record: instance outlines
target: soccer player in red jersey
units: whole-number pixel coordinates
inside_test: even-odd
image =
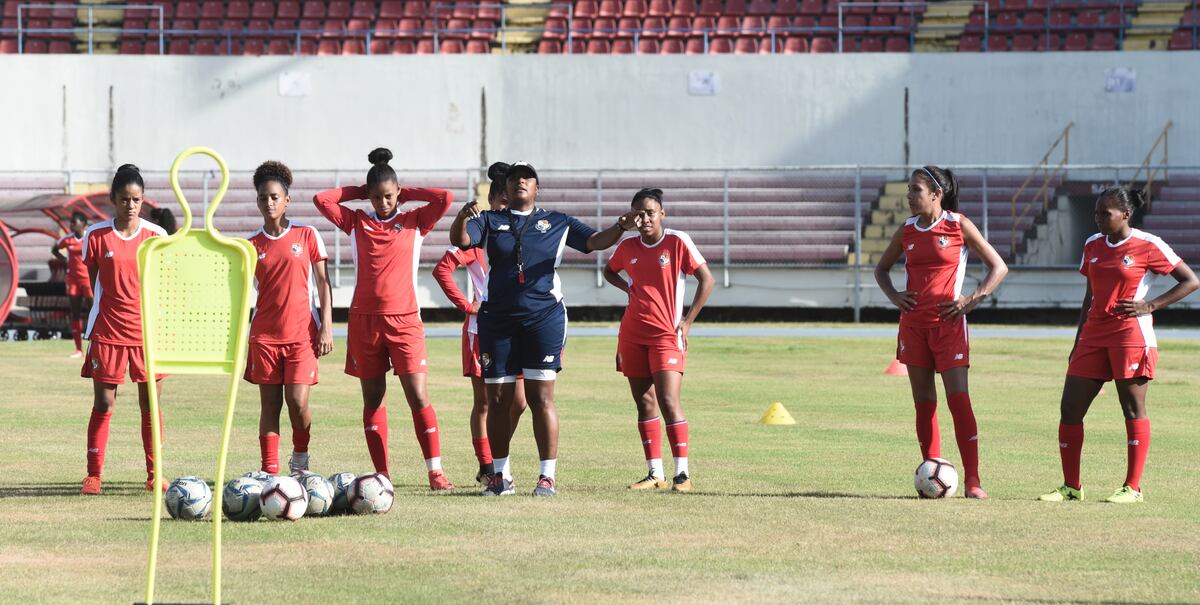
[[[692,487],[688,466],[688,423],[684,416],[680,399],[681,383],[686,364],[688,334],[711,292],[715,283],[704,258],[686,233],[664,228],[663,192],[658,189],[643,189],[634,196],[631,206],[641,219],[638,237],[628,237],[620,242],[604,270],[605,280],[628,294],[628,305],[624,313],[618,340],[617,369],[627,377],[638,412],[638,427],[649,472],[645,478],[628,487],[635,490],[671,489],[675,491],[690,491]],[[666,431],[675,462],[675,475],[670,485],[666,481],[662,462],[660,424],[666,422]],[[699,283],[688,313],[684,316],[685,275],[695,275]],[[628,281],[618,274],[621,270],[629,276]]]
[[[482,371],[477,321],[480,307],[487,297],[488,268],[484,251],[480,248],[461,249],[451,245],[432,272],[446,296],[465,316],[462,341],[463,375],[472,379],[473,403],[470,420],[473,447],[479,464],[477,481],[485,486],[494,470],[487,430],[488,405]],[[507,206],[505,199],[505,176],[509,164],[498,161],[489,167],[488,175],[491,180],[487,199],[490,210],[501,211]],[[512,406],[509,411],[511,432],[515,432],[520,417],[526,407],[523,379],[518,377]],[[458,288],[452,274],[460,266],[465,267],[472,286],[473,300],[468,300]]]
[[[76,350],[69,357],[74,358],[83,358],[82,343],[84,309],[90,307],[93,294],[87,267],[84,263],[82,255],[84,234],[88,224],[86,215],[77,211],[72,214],[69,225],[71,232],[59,239],[52,247],[52,254],[58,259],[67,261],[67,271],[65,280],[66,290],[70,307],[71,330]],[[64,249],[67,253],[66,257],[61,253]]]
[[[1060,405],[1059,446],[1065,485],[1039,498],[1044,501],[1084,500],[1080,477],[1080,461],[1084,435],[1083,418],[1105,381],[1114,380],[1127,429],[1127,473],[1123,486],[1106,500],[1113,503],[1143,502],[1140,481],[1150,442],[1150,427],[1145,401],[1149,383],[1154,377],[1157,358],[1157,345],[1151,313],[1181,300],[1200,287],[1196,275],[1164,241],[1156,236],[1131,227],[1129,218],[1144,205],[1144,193],[1115,186],[1102,192],[1095,205],[1094,218],[1099,231],[1085,242],[1079,271],[1087,278],[1075,344],[1071,352]],[[1153,300],[1144,300],[1154,275],[1170,274],[1178,283]]]
[[[259,386],[261,405],[259,436],[262,471],[276,475],[280,470],[278,451],[280,413],[286,401],[292,429],[293,452],[288,465],[291,473],[308,470],[311,415],[308,404],[311,386],[318,382],[318,358],[332,351],[332,305],[326,267],[327,254],[321,236],[315,227],[291,221],[286,215],[292,178],[291,170],[281,162],[269,161],[258,166],[253,177],[264,225],[249,238],[259,254],[254,274],[258,300],[252,322],[245,379]],[[314,296],[320,300],[319,310],[314,304]]]
[[[126,372],[138,388],[142,438],[147,472],[146,490],[151,491],[154,485],[151,418],[149,408],[148,377],[143,354],[140,301],[140,280],[137,263],[137,249],[145,239],[165,235],[162,228],[139,217],[143,200],[144,182],[136,166],[125,164],[118,169],[112,182],[110,196],[115,208],[114,219],[89,226],[83,237],[82,259],[89,272],[95,294],[88,320],[86,337],[90,342],[80,375],[93,381],[94,401],[87,432],[87,474],[80,493],[87,495],[101,494],[101,475],[118,385],[124,384]],[[155,377],[156,387],[161,390],[161,377]]]
[[[916,431],[922,456],[926,459],[941,457],[939,428],[936,414],[937,400],[935,373],[941,373],[963,466],[966,498],[987,499],[980,480],[976,422],[968,392],[969,342],[966,315],[995,290],[1007,273],[1007,265],[969,219],[958,213],[958,183],[952,171],[934,166],[926,166],[911,173],[907,200],[913,214],[895,234],[876,266],[874,274],[881,290],[901,311],[896,358],[907,366],[916,412]],[[988,274],[969,297],[962,294],[968,249],[974,252],[988,268]],[[903,292],[894,289],[889,273],[902,254],[905,259],[907,286]]]
[[[453,194],[446,190],[401,187],[395,172],[389,165],[393,153],[380,147],[369,154],[370,169],[364,186],[350,186],[318,193],[313,199],[319,211],[338,228],[350,236],[356,271],[355,290],[350,308],[345,372],[360,379],[364,400],[363,423],[368,449],[376,471],[388,476],[387,419],[384,401],[387,386],[386,373],[391,367],[398,376],[413,417],[415,431],[427,465],[430,489],[435,490],[454,489],[442,470],[437,418],[427,396],[426,379],[427,366],[424,331],[415,294],[420,245],[452,203]],[[347,201],[369,199],[374,211],[353,210],[340,205]],[[427,205],[410,211],[398,211],[401,204],[420,201]]]

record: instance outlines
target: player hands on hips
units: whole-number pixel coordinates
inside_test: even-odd
[[[616,367],[628,380],[638,415],[637,426],[648,470],[646,477],[628,486],[633,490],[659,490],[690,491],[692,487],[688,465],[688,423],[683,413],[680,397],[682,378],[685,370],[690,327],[702,309],[715,283],[704,258],[686,232],[663,228],[666,214],[661,189],[642,189],[634,195],[631,207],[640,220],[636,236],[623,238],[604,269],[605,280],[629,296],[619,332]],[[674,460],[675,473],[670,484],[665,479],[661,450],[661,426],[664,421]],[[686,275],[695,275],[699,282],[689,312],[684,316],[682,298]],[[619,275],[623,270],[629,279]]]
[[[930,165],[913,171],[910,177],[907,199],[912,215],[896,232],[875,268],[874,275],[881,290],[901,312],[897,344],[896,358],[907,366],[916,414],[916,432],[923,459],[941,458],[935,373],[941,374],[955,428],[955,435],[962,461],[966,498],[987,499],[980,480],[977,426],[968,392],[969,344],[966,316],[977,304],[992,293],[1007,274],[1007,266],[970,220],[958,212],[958,185],[953,171]],[[989,269],[987,275],[970,297],[961,295],[968,250],[973,251]],[[891,281],[889,272],[903,254],[907,281],[905,291],[897,291]]]
[[[480,307],[478,321],[481,361],[488,400],[487,431],[490,441],[494,472],[483,495],[509,495],[514,493],[509,463],[510,421],[518,374],[524,376],[524,390],[530,411],[540,460],[539,476],[534,492],[534,496],[555,496],[558,426],[554,395],[554,386],[566,341],[567,318],[556,271],[565,245],[584,253],[611,248],[625,231],[638,227],[640,220],[635,212],[624,213],[613,226],[599,232],[573,217],[536,207],[539,185],[537,171],[526,162],[512,163],[504,178],[508,208],[481,212],[474,202],[468,203],[456,216],[450,230],[451,243],[461,249],[484,248],[490,268],[487,299]]]

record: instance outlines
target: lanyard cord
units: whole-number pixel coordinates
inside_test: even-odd
[[[509,224],[515,240],[515,250],[517,259],[518,278],[519,284],[525,284],[525,278],[524,273],[523,238],[529,226],[533,221],[533,217],[539,210],[535,207],[527,217],[526,221],[519,231],[515,224],[515,216],[510,211]]]

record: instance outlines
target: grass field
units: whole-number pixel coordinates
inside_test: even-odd
[[[458,340],[430,340],[430,392],[441,422],[443,457],[456,494],[430,495],[406,406],[395,382],[389,401],[395,506],[387,516],[304,519],[296,523],[225,524],[225,599],[230,602],[323,603],[465,601],[506,602],[929,602],[1200,602],[1200,485],[1196,480],[1200,415],[1200,344],[1167,340],[1149,405],[1155,431],[1144,483],[1146,504],[1126,507],[1093,502],[1054,505],[1033,500],[1061,483],[1056,444],[1057,406],[1069,342],[1047,339],[976,339],[971,389],[980,425],[984,482],[992,501],[920,501],[914,496],[910,473],[919,461],[906,380],[881,374],[895,347],[889,339],[693,339],[683,398],[690,422],[694,494],[629,493],[624,486],[645,473],[625,381],[612,370],[615,338],[580,338],[572,340],[558,391],[562,428],[557,499],[531,499],[538,466],[528,419],[522,423],[513,452],[518,498],[477,498],[468,426],[469,384],[459,376]],[[0,602],[130,602],[141,598],[151,502],[145,491],[134,389],[122,390],[113,423],[102,498],[79,497],[91,389],[62,342],[0,343]],[[180,376],[167,379],[164,397],[166,475],[196,474],[213,479],[223,390],[220,379]],[[356,383],[340,372],[344,349],[339,341],[314,393],[313,469],[323,473],[368,470]],[[158,596],[160,601],[208,600],[210,523],[166,522],[163,527]],[[1124,476],[1126,436],[1112,386],[1092,408],[1084,453],[1084,488],[1098,501],[1119,486]],[[229,474],[257,468],[257,390],[241,389]],[[797,426],[759,426],[756,420],[772,401],[784,402]],[[952,423],[942,406],[943,451],[957,462]]]

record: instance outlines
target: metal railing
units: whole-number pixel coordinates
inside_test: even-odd
[[[1014,225],[1026,216],[1037,200],[1042,199],[1041,208],[1043,212],[1048,208],[1053,191],[1050,187],[1061,174],[1065,174],[1065,167],[1069,162],[1069,150],[1070,132],[1075,122],[1070,122],[1062,131],[1043,156],[1037,165],[1037,169],[1028,176],[1011,198],[1011,214]],[[1042,182],[1032,201],[1023,207],[1018,218],[1017,207],[1021,196],[1032,181],[1037,177],[1040,171],[1042,178]],[[1051,155],[1059,148],[1061,143],[1062,149],[1062,158],[1052,170],[1049,163]],[[1015,228],[1011,234],[1011,242],[1012,250],[1016,249],[1017,234]]]
[[[207,39],[224,42],[223,54],[232,55],[245,52],[235,46],[236,41],[273,39],[287,41],[286,52],[275,52],[265,43],[261,54],[319,54],[319,40],[333,38],[344,41],[362,41],[362,54],[375,54],[374,41],[432,39],[432,53],[440,53],[445,40],[483,40],[508,50],[511,35],[520,33],[542,38],[547,29],[509,25],[508,11],[550,8],[564,15],[566,27],[549,39],[565,41],[564,54],[574,54],[582,39],[599,38],[631,41],[630,53],[640,55],[642,39],[695,39],[702,42],[698,51],[707,54],[715,50],[714,41],[729,41],[719,47],[720,52],[738,52],[732,42],[736,38],[757,37],[754,53],[764,54],[791,52],[782,42],[790,37],[828,41],[829,45],[813,52],[853,52],[846,44],[847,38],[889,36],[906,38],[908,49],[914,48],[917,32],[947,32],[980,37],[981,51],[988,51],[994,35],[1021,34],[1041,34],[1041,49],[1053,50],[1052,35],[1075,32],[1114,32],[1117,50],[1122,48],[1126,32],[1161,31],[1164,25],[1137,25],[1130,22],[1129,2],[1118,0],[1061,10],[1047,5],[1042,25],[999,25],[992,17],[1006,12],[993,13],[986,1],[939,2],[935,5],[967,5],[980,8],[982,20],[962,26],[937,26],[919,23],[917,16],[933,3],[888,0],[879,2],[847,2],[839,5],[835,24],[823,24],[818,20],[831,15],[788,15],[814,19],[813,26],[762,27],[644,28],[600,27],[575,28],[574,5],[554,2],[534,5],[472,4],[468,8],[496,10],[500,14],[491,38],[472,38],[472,34],[490,33],[470,27],[448,27],[456,6],[445,3],[434,3],[431,19],[416,19],[433,24],[431,28],[386,28],[329,30],[322,28],[237,29],[213,28],[168,28],[161,6],[20,3],[17,8],[17,29],[0,29],[0,34],[15,34],[18,53],[25,53],[29,35],[86,35],[88,55],[95,51],[95,37],[99,34],[152,36],[157,39],[157,54],[167,54],[169,43],[177,39]],[[95,11],[113,9],[151,12],[157,16],[158,28],[128,28],[96,25]],[[68,28],[29,25],[29,10],[80,9],[87,11],[86,23]],[[895,7],[910,17],[903,25],[867,26],[866,17],[855,12],[858,7],[878,8],[882,6]],[[1055,22],[1057,15],[1085,9],[1117,11],[1119,23],[1080,24]],[[1200,40],[1200,16],[1184,27],[1191,29],[1193,49]],[[1197,0],[1186,11],[1200,15]],[[1036,12],[1030,9],[1023,9],[1022,15]],[[862,24],[852,17],[863,16]]]

